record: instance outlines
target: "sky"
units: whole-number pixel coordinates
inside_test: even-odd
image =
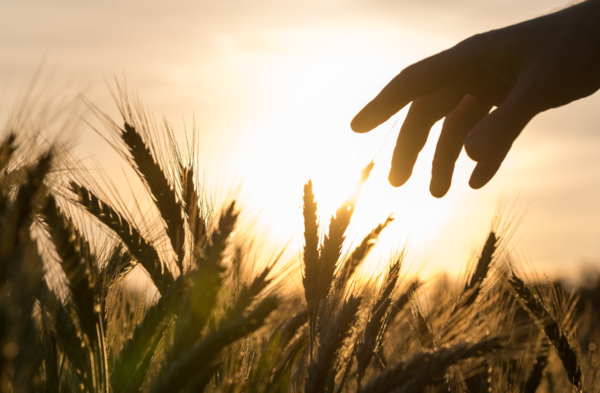
[[[523,218],[509,244],[513,253],[550,276],[559,274],[578,275],[589,266],[600,266],[600,132],[600,99],[598,94],[536,117],[519,138],[497,176],[484,188],[474,192],[466,183],[474,164],[462,153],[449,195],[437,200],[428,194],[431,159],[440,124],[434,128],[410,181],[398,190],[387,184],[387,172],[398,129],[406,110],[367,135],[352,134],[349,121],[391,78],[408,65],[451,46],[473,34],[513,24],[566,6],[563,0],[455,0],[378,0],[132,1],[0,1],[0,115],[6,117],[42,63],[39,90],[55,101],[82,95],[116,120],[118,115],[107,86],[114,86],[114,78],[126,82],[158,120],[167,117],[181,142],[194,125],[198,131],[202,183],[216,199],[236,189],[249,218],[277,244],[288,244],[288,254],[297,255],[302,245],[301,196],[303,183],[312,178],[324,225],[339,203],[351,194],[361,168],[375,158],[375,168],[359,200],[349,238],[349,246],[392,213],[396,219],[381,238],[371,262],[385,261],[394,251],[408,243],[410,264],[425,275],[444,270],[455,274],[475,249],[483,244],[499,201],[514,209],[504,216]],[[88,110],[76,109],[83,120],[70,135],[74,153],[92,168],[94,156],[117,185],[126,185],[124,163],[86,122],[96,124]]]

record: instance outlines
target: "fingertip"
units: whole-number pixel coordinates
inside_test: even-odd
[[[356,133],[365,133],[370,131],[375,127],[370,127],[366,120],[366,116],[363,114],[363,110],[354,117],[350,124],[351,129]]]
[[[470,180],[469,181],[469,185],[472,189],[477,190],[481,188],[486,185],[489,180],[487,181],[478,176],[477,177],[471,176]]]
[[[469,185],[471,188],[476,190],[481,188],[487,184],[495,175],[500,167],[502,160],[486,160],[488,161],[479,162],[474,169],[471,176],[469,180]]]
[[[441,182],[437,181],[434,179],[432,179],[429,190],[432,196],[439,199],[445,196],[449,190],[450,186],[450,184],[442,184]]]
[[[439,190],[431,190],[430,188],[430,192],[433,197],[439,199],[443,198],[447,193],[447,190],[443,191]]]
[[[399,187],[405,184],[411,176],[412,172],[404,173],[400,171],[395,171],[392,167],[392,169],[389,174],[388,179],[389,183],[394,187]]]
[[[465,140],[464,144],[467,155],[473,160],[478,162],[490,157],[493,148],[493,144],[489,137],[484,134],[480,134],[478,135],[468,136]]]

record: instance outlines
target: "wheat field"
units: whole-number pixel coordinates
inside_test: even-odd
[[[170,131],[156,128],[142,108],[121,91],[115,96],[122,118],[113,120],[88,103],[106,128],[100,131],[136,173],[153,205],[143,224],[125,203],[113,200],[89,172],[74,169],[78,160],[52,141],[33,149],[14,126],[4,129],[0,146],[0,384],[2,392],[330,392],[600,392],[600,367],[597,348],[600,343],[599,315],[583,292],[538,278],[530,266],[512,257],[506,246],[515,227],[512,217],[498,214],[460,280],[434,279],[425,282],[407,277],[404,250],[392,255],[383,274],[370,280],[360,276],[360,266],[394,217],[390,216],[346,254],[342,250],[361,186],[326,223],[319,220],[318,199],[310,180],[302,187],[304,228],[301,257],[282,266],[278,254],[253,252],[252,236],[235,236],[242,208],[234,201],[215,204],[204,195],[192,143],[181,148]],[[290,271],[301,274],[301,289],[287,291]],[[360,174],[362,183],[368,181],[372,163]],[[131,286],[132,276],[144,285]],[[155,136],[164,131],[165,144]]]

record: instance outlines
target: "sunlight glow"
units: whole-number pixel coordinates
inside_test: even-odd
[[[461,7],[437,1],[434,7],[427,2],[309,1],[299,2],[172,2],[144,4],[113,2],[72,7],[66,3],[40,4],[33,8],[21,2],[11,2],[0,30],[10,39],[2,40],[0,116],[4,119],[16,101],[11,98],[26,89],[44,52],[48,54],[45,71],[51,76],[40,87],[43,92],[80,92],[114,120],[120,117],[102,79],[125,78],[160,124],[162,115],[171,122],[181,144],[194,127],[198,132],[199,181],[212,203],[225,203],[224,198],[237,198],[245,216],[259,226],[265,240],[280,246],[289,244],[287,258],[297,258],[302,248],[302,185],[312,178],[323,228],[341,202],[352,193],[361,169],[374,158],[376,165],[358,201],[346,248],[350,248],[391,213],[396,220],[384,231],[367,264],[377,266],[406,243],[409,250],[407,261],[418,269],[425,262],[424,275],[441,271],[456,272],[473,251],[483,242],[501,195],[523,208],[531,206],[515,239],[516,247],[541,266],[575,275],[582,262],[599,264],[600,168],[597,95],[535,117],[514,145],[509,158],[489,185],[478,191],[469,190],[468,179],[474,165],[464,154],[458,160],[450,192],[440,201],[428,195],[431,161],[440,125],[435,125],[408,183],[397,189],[388,184],[387,177],[395,139],[407,109],[369,134],[353,134],[348,125],[355,114],[401,69],[479,32],[513,23],[544,12],[561,4],[560,0],[524,2],[508,7],[498,2],[480,7]],[[99,166],[87,157],[96,157],[118,189],[135,200],[141,189],[129,186],[123,161],[88,125],[81,125],[73,135],[73,155],[84,158],[85,165],[93,170]],[[84,109],[76,115],[103,129]],[[54,102],[64,95],[48,94]]]

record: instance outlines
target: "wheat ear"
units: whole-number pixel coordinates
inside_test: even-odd
[[[362,263],[375,244],[379,236],[382,232],[394,219],[390,215],[384,222],[377,225],[361,242],[350,254],[350,255],[343,263],[338,274],[337,281],[344,285],[345,285]]]
[[[405,393],[422,391],[436,377],[441,377],[448,368],[462,360],[480,356],[503,348],[504,339],[492,338],[473,343],[467,342],[456,344],[449,347],[443,347],[433,351],[426,351],[413,356],[405,362],[401,362],[392,368],[382,372],[359,391],[359,393],[383,393],[392,391]]]
[[[459,302],[462,307],[468,307],[475,302],[481,290],[482,285],[488,274],[499,240],[494,232],[491,230],[476,265],[475,270],[469,280],[465,284],[463,291],[463,295],[467,297]],[[458,309],[454,309],[453,312],[454,313]]]
[[[110,247],[113,248],[112,249],[109,255],[106,259],[100,274],[100,282],[99,287],[106,293],[111,285],[113,285],[120,278],[126,275],[136,266],[137,262],[132,257],[128,250],[123,247],[122,243],[118,243]]]
[[[149,392],[156,393],[179,391],[184,388],[191,381],[193,376],[212,370],[212,364],[223,348],[263,326],[265,319],[277,308],[278,302],[275,297],[267,297],[258,304],[251,312],[242,314],[223,322],[218,329],[210,333],[200,342],[176,359],[161,372],[156,382]],[[204,387],[196,385],[199,391],[203,391]]]
[[[188,225],[192,238],[192,244],[195,245],[204,241],[207,233],[207,226],[203,216],[203,212],[199,207],[200,200],[198,191],[194,184],[194,171],[193,166],[189,165],[182,169],[182,197],[184,202],[184,206],[188,221]]]
[[[319,300],[324,299],[328,294],[341,253],[341,249],[345,238],[345,233],[350,223],[354,210],[354,204],[351,202],[344,202],[337,210],[335,215],[331,219],[328,232],[324,239],[320,257],[319,294]]]
[[[121,138],[129,150],[134,164],[134,168],[143,180],[151,194],[156,205],[166,225],[166,230],[172,246],[177,256],[177,264],[182,274],[183,272],[183,256],[185,240],[185,232],[182,206],[178,200],[174,188],[171,184],[140,134],[133,125],[125,122],[124,127],[121,131]]]
[[[9,261],[11,258],[19,241],[19,236],[23,234],[23,230],[28,229],[31,222],[32,205],[36,203],[36,197],[40,192],[43,187],[44,180],[51,167],[52,161],[52,152],[47,152],[40,157],[35,165],[26,169],[26,181],[18,186],[15,199],[10,201],[7,195],[1,206],[0,217],[2,217],[3,224],[0,230],[0,260]],[[0,280],[5,280],[9,263],[0,264]]]
[[[397,316],[409,303],[415,293],[421,285],[417,278],[409,284],[407,289],[398,296],[391,306],[388,320],[390,323],[394,321]]]
[[[148,273],[161,294],[164,294],[173,281],[173,277],[167,270],[163,273],[163,267],[157,252],[151,244],[141,236],[140,232],[109,205],[101,200],[86,188],[71,181],[71,189],[78,197],[78,201],[84,208],[101,222],[117,234],[128,248],[130,252],[144,268]]]
[[[45,191],[44,180],[51,167],[52,153],[47,151],[35,164],[26,170],[26,181],[17,187],[15,199],[3,201],[0,217],[0,292],[0,341],[4,350],[0,355],[0,373],[10,369],[1,376],[12,389],[17,392],[30,390],[32,381],[43,359],[39,331],[34,316],[36,298],[43,281],[43,262],[38,251],[37,242],[31,236],[30,228],[35,208]]]
[[[565,333],[560,327],[558,323],[550,314],[545,307],[542,302],[522,280],[513,272],[511,278],[508,280],[513,292],[520,303],[537,324],[539,328],[543,331],[550,342],[557,352],[567,374],[569,380],[576,388],[580,390],[582,386],[582,373],[578,359],[577,353],[570,343]]]
[[[402,259],[397,259],[390,267],[385,278],[378,297],[371,309],[371,315],[369,320],[366,325],[362,340],[359,342],[356,354],[357,362],[357,382],[360,388],[360,386],[366,370],[379,346],[386,329],[389,316],[389,309],[392,302],[391,296],[398,280]]]
[[[67,278],[71,292],[71,301],[76,307],[78,318],[84,332],[93,343],[97,340],[97,325],[101,313],[98,289],[98,278],[97,263],[91,254],[89,244],[85,238],[70,219],[66,217],[57,205],[54,197],[48,194],[43,213],[57,252],[62,261],[61,266]]]
[[[304,234],[305,241],[303,257],[303,283],[309,322],[309,353],[312,354],[316,331],[316,320],[318,305],[320,300],[318,295],[319,271],[319,226],[317,212],[317,204],[314,197],[312,181],[310,179],[304,187],[303,200],[303,212],[305,229]]]
[[[332,325],[327,327],[325,334],[323,334],[320,347],[315,361],[311,362],[308,371],[308,375],[305,384],[305,393],[318,393],[325,392],[329,381],[335,381],[335,366],[345,341],[352,333],[352,328],[356,320],[362,298],[358,297],[350,296],[337,314]]]
[[[186,275],[186,288],[184,301],[178,308],[177,321],[173,343],[167,355],[167,362],[186,350],[198,340],[203,329],[208,322],[217,300],[217,295],[222,283],[222,274],[225,269],[222,263],[223,253],[227,245],[228,240],[233,231],[238,216],[233,204],[220,216],[218,228],[212,233],[208,243],[202,253],[198,255],[196,262],[197,268]],[[250,304],[252,297],[244,298]],[[245,310],[246,306],[242,306],[241,313]]]
[[[79,331],[67,306],[62,304],[53,291],[49,289],[45,278],[42,282],[40,290],[41,312],[49,314],[48,322],[53,324],[49,327],[55,341],[65,357],[75,370],[73,375],[77,381],[85,386],[90,386],[91,367],[90,362],[90,350]]]

